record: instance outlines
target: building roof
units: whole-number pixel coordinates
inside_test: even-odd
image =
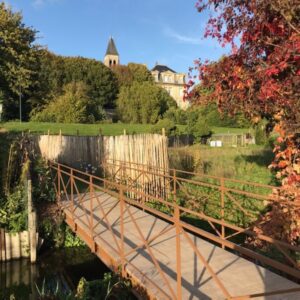
[[[164,65],[160,65],[158,64],[150,71],[158,71],[159,73],[169,71],[173,73],[177,73],[175,71]]]
[[[109,40],[108,47],[107,45],[106,55],[119,55],[117,50],[116,47],[115,43],[112,37]]]

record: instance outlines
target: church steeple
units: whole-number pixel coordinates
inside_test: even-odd
[[[107,67],[111,67],[117,65],[119,65],[120,61],[119,60],[119,54],[116,47],[115,43],[112,37],[110,37],[107,48],[106,53],[104,59],[104,63]]]

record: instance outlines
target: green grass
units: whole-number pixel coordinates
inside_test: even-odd
[[[61,129],[63,135],[77,135],[77,131],[81,136],[92,136],[99,135],[100,131],[104,135],[120,135],[124,133],[124,128],[128,134],[137,133],[147,133],[151,132],[152,125],[146,124],[123,124],[119,123],[109,124],[73,124],[51,123],[47,123],[25,122],[21,123],[17,122],[7,122],[0,125],[4,129],[11,132],[27,132],[30,130],[31,133],[42,134],[47,134],[48,130],[50,130],[50,134],[58,134]]]
[[[173,148],[169,149],[169,153],[171,166],[181,170],[187,170],[221,177],[232,178],[266,184],[274,184],[274,178],[268,167],[272,161],[274,155],[271,148],[262,146],[255,145],[246,147],[228,147],[214,148],[198,144],[193,146],[178,148]]]
[[[153,125],[149,124],[125,124],[121,123],[105,124],[74,124],[52,123],[28,122],[8,122],[0,125],[0,128],[3,128],[8,131],[13,132],[27,132],[30,130],[31,133],[42,134],[47,134],[48,130],[50,130],[50,134],[58,134],[61,129],[63,134],[68,135],[77,135],[77,131],[82,136],[86,135],[89,136],[99,135],[101,129],[102,135],[120,135],[124,133],[124,128],[128,134],[139,133],[150,133]],[[244,133],[249,132],[249,129],[237,128],[213,127],[213,133]],[[183,125],[177,125],[180,132],[184,132],[185,126]]]

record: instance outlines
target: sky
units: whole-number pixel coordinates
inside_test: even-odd
[[[187,73],[189,67],[193,66],[194,59],[201,59],[218,60],[223,54],[228,53],[228,49],[221,48],[216,41],[203,38],[208,13],[199,14],[195,7],[196,0],[4,0],[15,11],[22,11],[25,25],[34,27],[38,32],[38,43],[45,46],[54,53],[67,56],[82,56],[103,61],[109,37],[113,36],[120,56],[121,64],[132,62],[146,64],[150,70],[157,63],[166,65],[178,72]]]

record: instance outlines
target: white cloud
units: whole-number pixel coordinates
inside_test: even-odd
[[[187,35],[181,34],[168,27],[165,27],[164,29],[164,33],[165,35],[174,39],[178,42],[183,43],[189,44],[198,45],[202,43],[202,41],[199,37],[195,37]]]
[[[63,1],[61,0],[33,0],[32,3],[33,6],[37,8],[38,7],[40,7],[48,3],[57,3]]]

